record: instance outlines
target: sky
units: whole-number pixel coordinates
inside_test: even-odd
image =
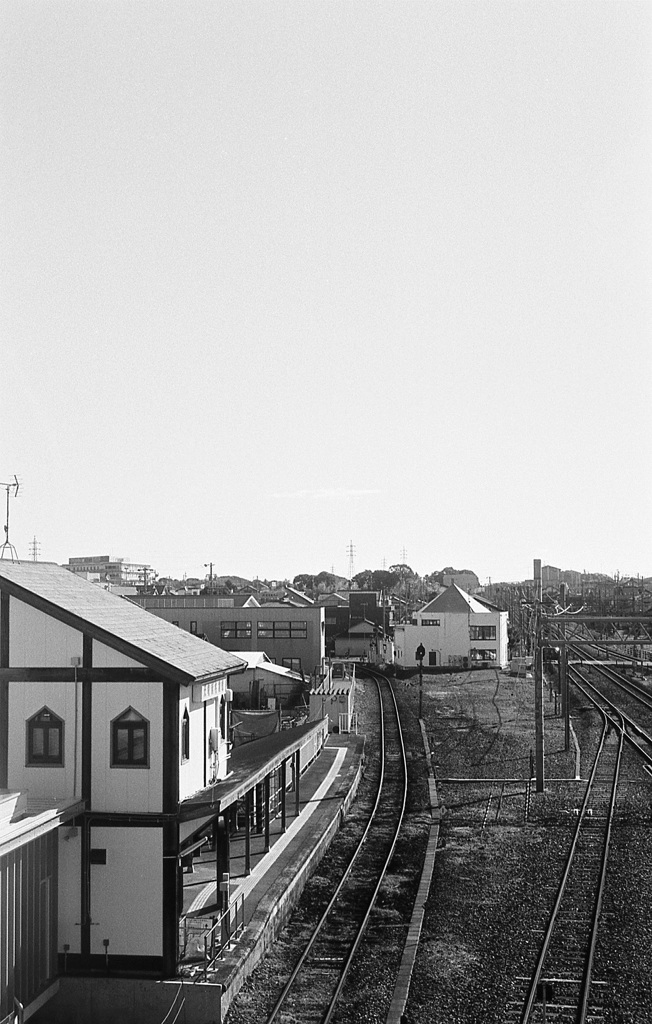
[[[273,579],[329,570],[348,577],[352,547],[354,572],[406,562],[421,575],[449,566],[473,569],[482,582],[531,578],[533,560],[578,571],[652,575],[651,326],[652,7],[646,2],[297,1],[293,2],[4,0],[0,9],[0,484],[20,479],[18,497],[10,496],[10,539],[20,557],[54,561],[107,552],[150,564],[162,575],[234,574]]]

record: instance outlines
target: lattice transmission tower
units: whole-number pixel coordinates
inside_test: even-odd
[[[354,574],[354,570],[355,548],[351,539],[347,548],[348,562],[348,576],[350,582]]]

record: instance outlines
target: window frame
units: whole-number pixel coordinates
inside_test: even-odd
[[[292,640],[307,639],[307,620],[279,620],[274,619],[272,620],[259,620],[257,623],[257,637],[264,639],[277,639]]]
[[[64,720],[51,710],[48,706],[44,705],[41,709],[31,716],[26,722],[26,767],[64,767]],[[44,734],[43,750],[49,746],[49,735],[50,731],[58,735],[58,743],[59,749],[57,755],[44,754],[40,756],[34,753],[34,734],[37,728],[44,728]],[[41,726],[34,725],[44,714],[51,717],[54,723]]]
[[[111,721],[110,748],[110,768],[145,769],[150,768],[150,722],[143,715],[130,705]],[[137,760],[132,756],[125,760],[118,759],[116,755],[118,749],[117,734],[120,729],[126,729],[128,735],[127,744],[128,751],[133,755],[134,738],[133,734],[142,727],[144,734],[144,756]],[[138,718],[134,719],[127,719],[128,713],[133,713]],[[123,726],[119,724],[125,719]]]
[[[251,639],[252,635],[252,620],[221,620],[220,625],[220,633],[221,639]]]
[[[293,657],[282,657],[282,667],[288,668],[291,671],[301,674],[302,670],[301,667],[301,658]],[[292,663],[295,662],[298,664],[298,668],[294,668],[291,664],[287,664],[288,662]]]
[[[497,628],[495,624],[490,625],[476,624],[478,623],[469,625],[469,639],[474,642],[483,641],[496,641],[497,637]]]
[[[190,759],[190,720],[188,707],[184,706],[183,712],[181,718],[181,726],[180,747],[181,763],[187,763]]]
[[[488,649],[470,648],[470,659],[474,662],[490,662],[497,661],[497,651],[494,649]]]

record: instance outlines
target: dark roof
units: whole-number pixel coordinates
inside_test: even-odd
[[[466,613],[470,611],[475,613],[489,611],[486,607],[473,597],[464,591],[457,584],[452,584],[421,609],[421,613],[434,611],[441,612],[461,612]]]
[[[0,559],[0,587],[19,599],[62,621],[170,678],[186,684],[242,670],[245,666],[241,659],[177,627],[128,600],[121,598],[53,563],[35,562],[14,562]]]
[[[270,735],[235,747],[229,760],[229,777],[224,779],[184,800],[181,805],[181,819],[189,820],[208,813],[219,813],[233,803],[264,778],[267,774],[301,747],[306,737],[322,728],[322,721],[318,720]]]

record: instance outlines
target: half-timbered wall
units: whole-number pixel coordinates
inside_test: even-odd
[[[10,597],[10,656],[9,663],[11,667],[70,667],[73,663],[73,658],[82,658],[82,633],[21,601],[14,597]]]
[[[93,925],[91,929],[91,954],[105,954],[104,940],[109,940],[108,955],[162,956],[162,876],[163,854],[162,829],[154,827],[142,828],[103,827],[92,825],[90,831],[91,850],[100,853],[95,859],[106,862],[91,864],[91,884],[90,909]]]
[[[92,773],[91,810],[129,813],[156,813],[162,811],[163,761],[163,685],[159,682],[130,682],[94,683],[92,689]],[[147,767],[111,767],[111,722],[130,707],[149,722],[149,758]]]
[[[8,737],[8,788],[14,790],[28,793],[31,798],[54,800],[71,799],[81,794],[81,684],[72,682],[56,682],[22,681],[9,683],[9,715],[10,727]],[[26,764],[27,742],[27,721],[45,706],[63,721],[63,765],[33,766]]]

